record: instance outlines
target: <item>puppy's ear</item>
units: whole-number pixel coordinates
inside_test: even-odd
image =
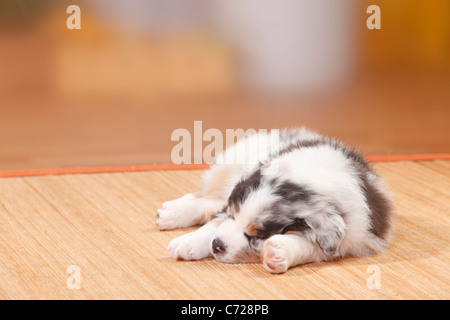
[[[331,209],[326,211],[316,213],[310,217],[306,219],[308,224],[315,233],[317,243],[326,255],[335,255],[345,231],[345,223],[341,215],[335,210]]]

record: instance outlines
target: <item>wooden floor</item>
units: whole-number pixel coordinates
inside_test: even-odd
[[[170,257],[166,248],[171,239],[186,232],[182,230],[161,232],[156,229],[154,221],[155,212],[161,202],[198,189],[202,170],[132,172],[101,174],[0,178],[0,299],[244,299],[450,299],[450,161],[430,161],[425,162],[400,162],[378,163],[376,167],[389,184],[396,204],[395,233],[394,241],[386,253],[364,258],[350,258],[328,263],[314,263],[294,268],[281,275],[271,275],[259,264],[222,264],[211,259],[199,262],[176,261]],[[67,280],[72,275],[67,272],[70,265],[80,269],[80,290],[68,289]],[[380,275],[380,288],[373,288],[373,278]]]

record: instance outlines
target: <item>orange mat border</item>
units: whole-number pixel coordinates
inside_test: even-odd
[[[182,164],[178,165],[174,164],[155,164],[151,165],[119,166],[80,167],[62,168],[39,169],[25,170],[12,170],[0,171],[0,178],[13,177],[27,177],[36,176],[55,175],[78,174],[106,173],[123,172],[155,171],[174,170],[196,170],[209,168],[209,164]],[[373,163],[382,162],[409,161],[421,161],[444,160],[450,160],[450,154],[412,154],[410,155],[380,155],[366,156],[366,160]]]

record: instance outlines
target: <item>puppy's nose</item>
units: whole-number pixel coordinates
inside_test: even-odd
[[[217,238],[215,238],[212,242],[212,247],[213,253],[221,253],[225,252],[225,246],[221,240]]]

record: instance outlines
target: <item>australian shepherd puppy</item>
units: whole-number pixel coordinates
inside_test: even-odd
[[[204,225],[195,231],[173,239],[167,248],[174,259],[197,260],[212,257],[221,262],[236,263],[262,261],[264,268],[273,273],[281,273],[297,265],[334,259],[340,257],[369,255],[383,251],[391,238],[391,202],[381,179],[360,153],[336,140],[321,136],[304,128],[295,129],[273,130],[268,133],[257,133],[240,140],[217,156],[215,163],[204,175],[201,192],[187,194],[176,200],[165,202],[157,212],[156,225],[161,230],[187,227],[195,225]]]

